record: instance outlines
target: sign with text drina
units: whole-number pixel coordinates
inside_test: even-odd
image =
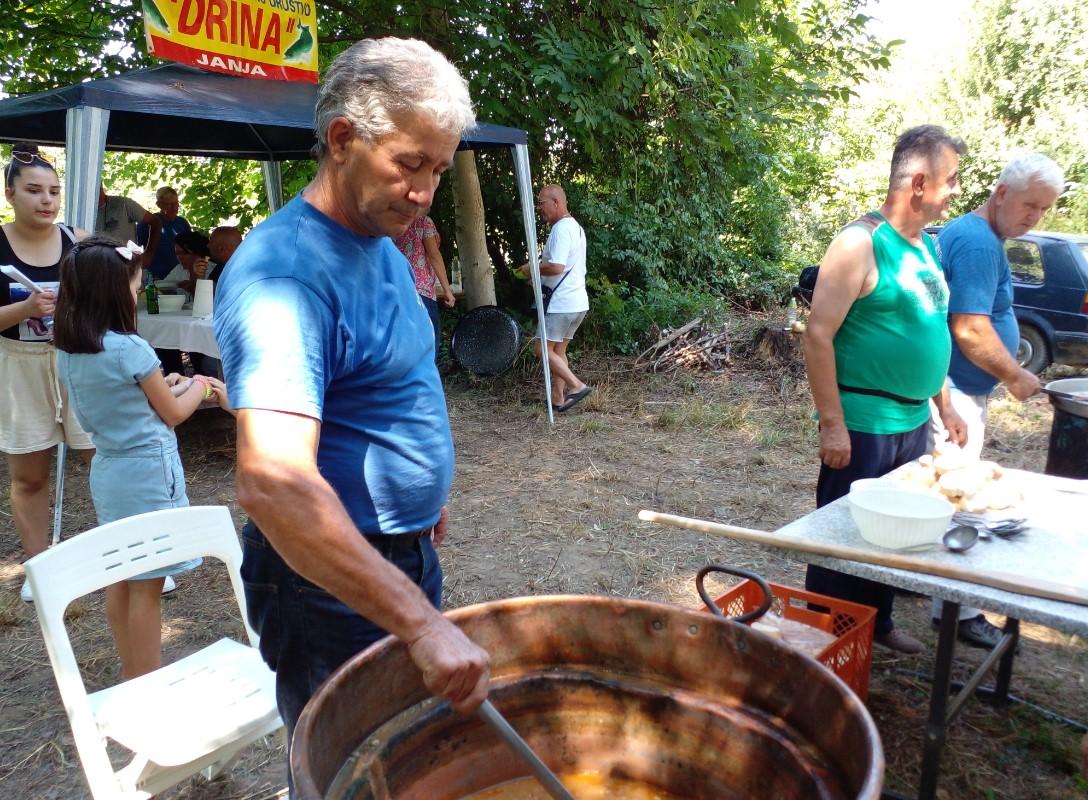
[[[317,27],[316,0],[143,0],[145,28],[149,52],[158,57],[210,70],[244,77],[317,83],[318,78]]]

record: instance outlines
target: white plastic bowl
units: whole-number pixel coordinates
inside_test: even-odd
[[[866,478],[853,481],[850,485],[850,493],[877,488],[903,488],[902,483],[896,479],[888,478]]]
[[[863,539],[875,545],[891,549],[899,549],[938,542],[947,529],[955,507],[945,499],[915,490],[907,489],[873,487],[849,493],[848,500],[852,516]]]
[[[158,298],[160,312],[175,312],[181,310],[186,300],[185,294],[171,295],[160,294]]]

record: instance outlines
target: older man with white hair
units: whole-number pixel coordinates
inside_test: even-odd
[[[1036,226],[1064,189],[1064,176],[1057,164],[1045,155],[1034,153],[1014,159],[1005,166],[990,197],[979,208],[950,222],[939,234],[938,247],[949,290],[949,325],[952,336],[952,353],[949,369],[950,401],[967,426],[966,456],[978,460],[983,446],[988,399],[1000,382],[1015,399],[1023,400],[1039,392],[1040,382],[1033,373],[1020,367],[1015,358],[1019,340],[1018,324],[1012,308],[1013,296],[1010,267],[1004,245],[1007,239],[1021,236]],[[961,607],[959,639],[976,646],[993,648],[1001,634],[977,609]],[[933,621],[940,619],[940,603],[934,600]],[[943,432],[938,418],[933,421],[940,437]]]
[[[388,38],[356,42],[330,65],[319,90],[316,112],[318,166],[316,178],[295,198],[252,231],[231,258],[218,286],[214,325],[233,406],[237,409],[237,497],[251,519],[243,531],[243,566],[249,618],[260,635],[260,652],[276,672],[278,708],[290,732],[313,691],[341,664],[389,632],[403,640],[427,687],[462,712],[478,706],[488,694],[489,656],[440,613],[442,575],[435,549],[447,533],[447,498],[453,472],[453,447],[444,394],[435,364],[433,328],[403,256],[391,241],[430,206],[441,175],[450,167],[462,133],[476,123],[466,83],[446,58],[421,41]]]

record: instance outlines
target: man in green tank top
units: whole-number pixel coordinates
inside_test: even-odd
[[[946,378],[952,345],[947,324],[948,290],[933,242],[922,230],[931,220],[947,218],[950,201],[960,193],[957,164],[965,146],[937,126],[925,125],[908,130],[898,138],[893,154],[888,193],[883,206],[845,227],[834,239],[822,260],[804,341],[805,358],[812,395],[820,420],[820,473],[817,486],[817,505],[823,506],[847,494],[853,480],[880,476],[926,453],[931,448],[928,401],[932,398],[948,432],[961,447],[966,440],[966,427],[949,402]],[[806,589],[877,608],[875,642],[899,652],[918,653],[924,648],[918,640],[894,628],[892,613],[894,590],[884,584],[809,565]]]

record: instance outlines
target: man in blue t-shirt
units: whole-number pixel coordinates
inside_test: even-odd
[[[160,224],[160,234],[149,264],[145,264],[156,280],[161,280],[179,263],[173,246],[177,235],[191,231],[191,227],[184,217],[179,216],[180,203],[176,190],[168,186],[163,186],[156,191],[156,204],[160,211],[154,215]],[[151,226],[144,222],[140,222],[136,229],[138,244],[148,247],[152,232]]]
[[[317,103],[318,173],[302,193],[250,233],[231,258],[216,290],[215,329],[232,404],[237,410],[238,500],[251,517],[243,532],[243,567],[249,618],[260,635],[260,651],[277,676],[277,703],[289,733],[309,697],[334,669],[389,632],[404,640],[426,686],[460,712],[473,709],[487,697],[490,658],[439,613],[442,576],[435,549],[447,533],[446,501],[453,470],[453,448],[444,395],[435,365],[433,331],[405,259],[391,241],[430,206],[441,174],[449,167],[463,131],[476,124],[466,83],[446,59],[423,42],[388,38],[360,41],[339,56],[324,76]]]
[[[1013,160],[1004,168],[990,197],[981,207],[950,222],[939,234],[938,243],[941,260],[950,291],[949,324],[953,338],[949,377],[952,404],[967,425],[967,440],[964,449],[969,458],[979,459],[983,445],[988,399],[1000,382],[1012,396],[1022,401],[1038,392],[1041,384],[1035,375],[1019,366],[1015,357],[1019,341],[1018,324],[1012,307],[1013,297],[1010,268],[1004,246],[1005,240],[1020,236],[1031,230],[1054,204],[1065,184],[1061,169],[1050,159],[1042,154],[1031,154]],[[959,638],[973,645],[992,648],[1000,638],[1000,631],[988,622],[978,609],[961,606]],[[934,622],[940,618],[940,603],[935,599],[933,609]],[[934,421],[938,439],[943,439],[943,426]]]

